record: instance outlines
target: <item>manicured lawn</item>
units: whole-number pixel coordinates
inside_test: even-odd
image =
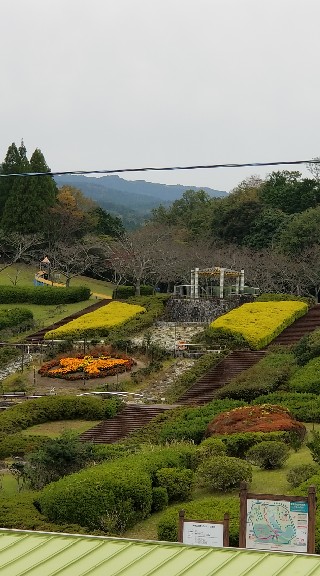
[[[49,422],[33,426],[21,432],[27,435],[38,435],[47,436],[52,438],[57,437],[62,433],[68,430],[69,431],[71,430],[80,434],[93,427],[101,421],[75,420],[60,420],[62,421]]]
[[[33,285],[35,274],[39,269],[37,264],[33,265],[17,264],[0,271],[0,285],[13,285],[13,281],[17,278],[17,286],[29,286]],[[106,297],[112,297],[113,284],[107,282],[83,276],[79,276],[72,279],[69,286],[79,286],[84,285],[89,287],[92,291],[100,294]],[[61,274],[61,283],[65,282],[64,278]]]

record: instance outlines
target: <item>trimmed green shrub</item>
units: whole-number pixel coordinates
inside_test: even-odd
[[[302,422],[320,422],[320,398],[318,395],[309,393],[287,392],[279,392],[281,391],[264,396],[260,396],[253,401],[253,404],[265,404],[267,403],[281,405],[287,408],[296,419]]]
[[[0,311],[0,330],[13,327],[21,327],[25,329],[31,328],[33,325],[33,314],[30,310],[23,308],[15,308],[6,310],[2,309]]]
[[[282,442],[272,441],[264,441],[251,447],[248,451],[246,456],[249,462],[263,469],[269,470],[281,468],[289,456],[289,449],[287,445]]]
[[[12,286],[0,286],[0,303],[28,303],[45,305],[58,304],[64,304],[84,301],[89,299],[91,292],[89,288],[83,286],[81,287],[60,288],[49,286],[32,286],[28,287]]]
[[[122,405],[120,401],[116,399],[110,399],[103,400],[91,397],[75,397],[49,396],[33,400],[29,400],[8,409],[4,412],[0,412],[0,439],[2,440],[4,434],[13,434],[20,430],[22,430],[34,425],[50,421],[79,419],[92,420],[106,419],[110,418],[116,414]]]
[[[133,286],[120,285],[116,287],[117,288],[113,291],[112,298],[114,299],[118,299],[123,300],[135,296],[135,287]],[[148,285],[141,285],[140,288],[140,295],[143,296],[149,296],[154,294],[154,290],[152,286]]]
[[[228,513],[230,518],[229,533],[230,546],[238,547],[239,537],[239,498],[227,496],[221,496],[217,497],[212,496],[193,501],[183,504],[186,519],[204,519],[218,521],[222,521],[225,513]],[[181,503],[180,506],[171,507],[162,515],[158,525],[158,539],[168,541],[177,542],[178,538],[179,512],[181,509]]]
[[[191,496],[193,485],[193,472],[189,469],[167,468],[162,468],[156,472],[156,476],[158,485],[166,489],[168,496],[169,502],[174,501],[181,501],[188,500]]]
[[[250,464],[242,460],[233,457],[221,456],[213,457],[202,463],[198,470],[198,478],[202,485],[209,487],[211,490],[226,491],[239,487],[241,481],[252,482],[252,470]]]
[[[288,472],[286,477],[289,484],[294,488],[298,486],[319,472],[319,467],[315,464],[302,464],[292,467]]]
[[[157,512],[162,510],[167,507],[169,501],[168,494],[166,488],[161,486],[157,486],[152,489],[152,506],[151,511],[153,512]]]
[[[86,526],[101,529],[109,533],[121,533],[150,514],[152,505],[152,489],[157,483],[157,472],[162,468],[184,468],[194,453],[194,447],[183,446],[180,451],[177,447],[149,450],[145,450],[140,453],[88,468],[78,473],[67,476],[45,487],[39,496],[41,511],[52,521],[63,522],[67,521]]]
[[[24,491],[10,496],[0,496],[0,505],[1,527],[6,528],[13,528],[27,530],[35,530],[51,532],[80,533],[84,534],[88,533],[88,528],[84,528],[78,525],[73,525],[67,521],[63,524],[55,524],[48,521],[39,511],[35,505],[38,497],[38,493],[33,491]],[[97,530],[90,533],[102,534],[103,532]]]
[[[195,363],[193,367],[186,371],[177,379],[174,382],[166,391],[166,398],[167,402],[172,403],[174,402],[188,389],[203,375],[220,362],[228,353],[227,351],[219,354],[213,353],[207,353],[200,357]]]
[[[320,356],[320,330],[316,330],[308,335],[303,336],[295,346],[293,346],[292,351],[294,354],[298,365],[303,366],[308,363],[312,359]]]
[[[316,394],[320,394],[320,357],[311,360],[304,366],[297,370],[290,379],[288,384],[291,391],[311,393]]]
[[[11,457],[17,456],[21,457],[42,447],[47,440],[48,439],[42,436],[30,435],[24,435],[20,433],[15,433],[17,434],[4,435],[0,442],[0,459],[2,460],[6,458]]]
[[[290,445],[291,437],[288,432],[280,431],[275,432],[251,432],[239,433],[224,435],[219,437],[225,447],[227,455],[239,458],[244,458],[248,450],[253,446],[261,442],[268,441],[284,441]]]
[[[227,384],[217,391],[216,398],[225,398],[240,399],[249,402],[258,396],[269,393],[284,385],[296,369],[296,367],[294,355],[288,352],[284,353],[276,352],[278,353],[271,353],[257,363],[241,373]]]
[[[307,447],[309,448],[312,455],[313,459],[316,463],[320,464],[320,433],[317,431],[312,431],[311,436],[312,439],[307,442]]]
[[[207,459],[214,456],[222,456],[226,455],[226,447],[222,440],[214,437],[210,437],[205,440],[197,447],[196,452],[196,459],[197,463],[201,463]]]

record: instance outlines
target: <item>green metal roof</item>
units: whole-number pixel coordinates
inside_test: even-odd
[[[229,548],[219,549],[160,542],[151,542],[61,534],[7,530],[0,529],[0,576],[159,576],[320,576],[320,556],[241,550]]]

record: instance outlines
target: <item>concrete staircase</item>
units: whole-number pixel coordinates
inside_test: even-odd
[[[270,345],[282,345],[287,346],[292,345],[296,343],[305,335],[309,334],[316,329],[320,327],[320,305],[317,305],[309,310],[307,314],[297,320],[282,332]]]
[[[108,444],[116,442],[124,438],[134,431],[137,430],[150,422],[154,418],[166,410],[169,410],[177,406],[165,405],[143,405],[127,404],[121,412],[111,419],[101,422],[93,428],[81,434],[80,439],[81,441],[88,442]]]
[[[262,359],[265,355],[265,351],[233,351],[217,365],[210,370],[203,376],[178,399],[178,404],[183,405],[201,405],[209,402],[213,400],[215,396],[215,392],[229,382],[236,376]]]

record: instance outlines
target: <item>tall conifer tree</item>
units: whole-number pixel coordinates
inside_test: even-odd
[[[0,171],[3,174],[18,174],[29,170],[29,165],[23,140],[19,148],[13,142],[8,148],[5,159],[1,166]],[[0,178],[0,219],[3,214],[4,208],[16,181],[20,179],[13,176],[6,178]]]
[[[2,226],[7,231],[13,231],[25,234],[29,233],[44,232],[46,227],[47,221],[48,209],[53,206],[56,200],[57,188],[53,179],[51,176],[47,176],[29,177],[16,177],[4,207],[2,222]],[[25,148],[23,142],[18,151],[19,152],[21,172],[49,172],[50,170],[41,151],[37,148],[28,162]]]

